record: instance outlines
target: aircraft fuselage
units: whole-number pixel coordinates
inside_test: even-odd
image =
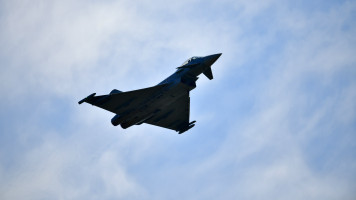
[[[219,58],[221,54],[216,54],[204,57],[193,57],[189,59],[179,67],[178,66],[177,71],[154,87],[134,91],[124,92],[114,89],[109,95],[99,96],[95,97],[95,93],[80,101],[79,104],[86,102],[117,114],[110,120],[114,126],[121,125],[121,127],[125,129],[133,125],[138,125],[143,123],[147,123],[172,129],[181,133],[193,127],[195,122],[195,121],[189,123],[189,106],[190,108],[189,92],[196,87],[196,82],[200,74],[203,73],[210,79],[212,79],[211,65]]]

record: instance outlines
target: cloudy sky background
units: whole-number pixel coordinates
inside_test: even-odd
[[[356,1],[307,0],[293,1],[264,0],[258,1],[238,0],[206,1],[195,0],[187,1],[124,1],[13,0],[0,2],[0,133],[0,199],[356,199]],[[79,100],[91,93],[106,94],[114,88],[125,91],[153,86],[174,72],[175,68],[192,56],[203,56],[217,53],[224,53],[213,66],[214,79],[210,81],[203,76],[198,80],[196,89],[191,92],[191,120],[198,120],[195,127],[182,135],[169,130],[149,125],[135,126],[125,130],[110,124],[113,114],[87,104],[77,105]]]

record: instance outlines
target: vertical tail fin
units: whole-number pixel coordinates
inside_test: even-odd
[[[213,78],[212,69],[211,71],[211,66],[209,66],[203,73],[208,79],[212,80]]]

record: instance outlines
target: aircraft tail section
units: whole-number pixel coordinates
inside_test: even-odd
[[[212,69],[211,71],[211,66],[209,66],[204,72],[203,70],[203,74],[209,79],[212,80],[213,78]]]

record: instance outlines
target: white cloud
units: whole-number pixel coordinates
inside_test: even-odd
[[[56,142],[51,137],[49,140],[45,140],[43,144],[26,153],[25,160],[20,161],[21,165],[14,169],[10,176],[5,174],[10,172],[2,171],[1,190],[1,195],[2,199],[40,199],[44,198],[79,199],[84,198],[95,199],[102,198],[106,199],[113,198],[139,198],[143,193],[142,189],[128,176],[126,171],[120,163],[119,156],[116,152],[105,151],[100,153],[99,157],[94,157],[84,150],[81,145],[75,147],[76,143],[66,144],[62,141]]]
[[[355,2],[342,2],[331,9],[318,9],[314,12],[305,11],[303,6],[294,7],[289,3],[273,1],[225,1],[219,2],[183,1],[167,3],[162,1],[147,1],[133,2],[125,1],[83,2],[55,1],[51,2],[33,1],[4,1],[0,21],[1,62],[0,91],[3,95],[1,115],[5,132],[0,135],[4,152],[0,153],[0,198],[5,199],[36,199],[41,198],[82,199],[153,199],[240,199],[350,199],[354,198],[355,174],[354,144],[355,100],[355,38],[353,13]],[[124,130],[110,125],[112,114],[87,105],[76,106],[76,102],[91,92],[106,93],[114,87],[125,90],[149,86],[169,75],[176,66],[192,55],[204,55],[219,52],[224,54],[214,67],[215,81],[199,80],[193,95],[192,113],[199,123],[192,131],[183,135],[147,125],[139,126]],[[243,111],[236,109],[244,107],[240,103],[247,106]]]

